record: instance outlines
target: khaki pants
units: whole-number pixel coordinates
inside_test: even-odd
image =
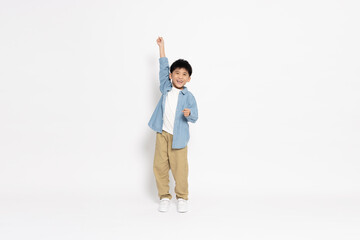
[[[187,151],[187,147],[180,149],[172,149],[173,135],[163,130],[162,133],[156,133],[156,140],[155,153],[153,165],[153,169],[156,181],[158,191],[158,195],[160,199],[167,197],[167,198],[172,199],[172,197],[169,191],[169,172],[170,168],[175,181],[175,188],[176,198],[182,198],[188,200],[188,166]]]

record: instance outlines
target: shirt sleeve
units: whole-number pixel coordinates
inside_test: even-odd
[[[198,117],[198,110],[196,101],[194,96],[193,95],[189,95],[191,96],[190,98],[189,105],[190,106],[186,107],[190,109],[190,114],[188,117],[184,117],[190,122],[195,123],[197,121]]]
[[[160,59],[159,57],[160,69],[159,73],[160,87],[160,92],[164,94],[166,87],[167,89],[170,85],[171,87],[171,80],[169,77],[169,65],[167,57],[161,57]]]

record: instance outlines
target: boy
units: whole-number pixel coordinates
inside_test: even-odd
[[[187,144],[190,138],[188,121],[194,123],[198,120],[198,111],[196,101],[193,95],[184,85],[191,80],[192,69],[190,65],[186,60],[180,59],[171,64],[169,76],[169,67],[168,60],[165,56],[164,41],[162,37],[158,37],[157,41],[160,51],[160,71],[159,73],[161,97],[154,111],[148,124],[150,128],[156,131],[156,142],[153,168],[160,201],[158,210],[162,212],[168,211],[172,197],[169,191],[169,172],[170,168],[174,177],[176,185],[175,190],[177,201],[177,208],[178,212],[188,212],[188,172],[187,149]]]

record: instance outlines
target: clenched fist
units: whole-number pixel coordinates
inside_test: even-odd
[[[190,109],[186,108],[183,110],[181,111],[183,112],[185,117],[188,117],[190,115],[191,111]]]
[[[163,37],[158,37],[156,41],[159,46],[159,47],[163,47],[164,46],[164,42]]]

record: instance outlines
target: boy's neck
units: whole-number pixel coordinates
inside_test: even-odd
[[[183,90],[185,88],[178,88],[174,86],[175,88],[179,90]]]

